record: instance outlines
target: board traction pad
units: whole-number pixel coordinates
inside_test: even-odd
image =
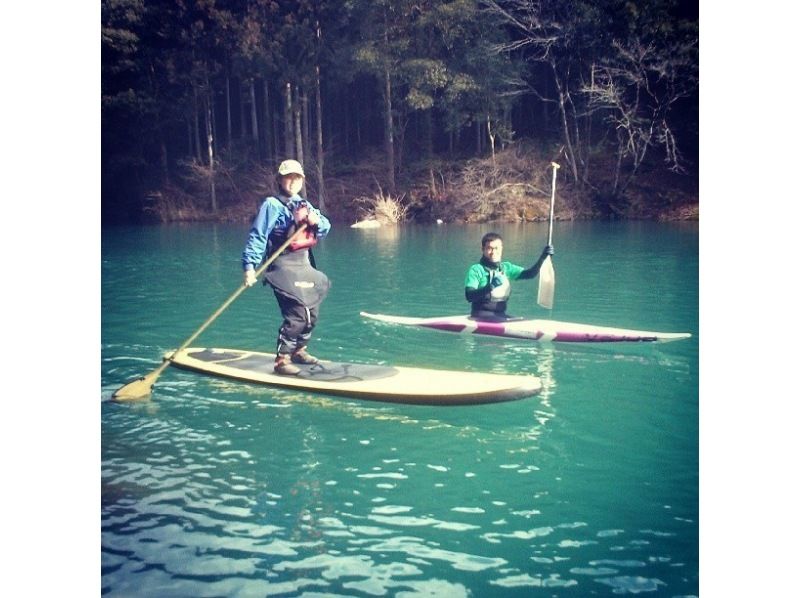
[[[390,377],[397,374],[398,370],[390,366],[342,363],[325,361],[321,361],[316,364],[294,364],[302,370],[297,374],[284,377],[329,382],[355,382],[365,380],[373,380]],[[263,355],[210,350],[210,348],[188,354],[193,358],[201,361],[219,364],[246,371],[274,374],[274,360],[266,359]]]

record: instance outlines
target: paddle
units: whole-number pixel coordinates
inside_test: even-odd
[[[555,281],[555,275],[551,257],[548,255],[542,264],[539,273],[539,282],[537,302],[540,306],[548,309],[552,309],[553,305]],[[552,245],[553,218],[554,216],[554,204],[556,185],[556,177],[557,169],[561,167],[556,163],[552,161],[551,166],[553,167],[552,178],[552,186],[550,207],[548,245]]]
[[[171,356],[167,356],[158,368],[145,376],[130,382],[118,389],[111,397],[116,400],[123,401],[148,398],[152,387],[159,376],[171,363]],[[184,349],[192,342],[248,287],[243,283],[179,348],[174,352],[176,353]],[[293,242],[300,236],[307,227],[307,223],[303,223],[288,240],[284,243],[256,270],[255,275],[257,277]]]

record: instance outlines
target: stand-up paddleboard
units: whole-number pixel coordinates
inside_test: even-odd
[[[392,324],[426,328],[440,331],[495,336],[549,342],[592,343],[627,342],[668,342],[692,337],[690,333],[668,333],[625,329],[546,320],[511,319],[503,321],[477,320],[465,315],[426,318],[395,316],[361,312],[362,317]]]
[[[336,395],[357,399],[402,403],[432,405],[466,405],[510,401],[534,395],[541,390],[541,380],[535,376],[497,374],[320,361],[313,365],[297,365],[302,371],[296,375],[278,375],[273,372],[274,354],[231,349],[209,348],[186,348],[167,356],[172,365],[202,373],[278,387]]]

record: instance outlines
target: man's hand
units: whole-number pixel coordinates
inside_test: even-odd
[[[255,275],[255,271],[251,269],[244,271],[244,285],[247,287],[251,287],[258,281]]]

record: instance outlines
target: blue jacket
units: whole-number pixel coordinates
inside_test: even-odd
[[[252,224],[242,256],[242,262],[243,270],[257,269],[268,253],[270,253],[286,240],[289,231],[294,224],[293,211],[304,202],[310,210],[315,212],[319,217],[316,233],[318,238],[323,238],[328,234],[331,225],[328,219],[308,201],[297,195],[291,198],[270,196],[264,200]]]

